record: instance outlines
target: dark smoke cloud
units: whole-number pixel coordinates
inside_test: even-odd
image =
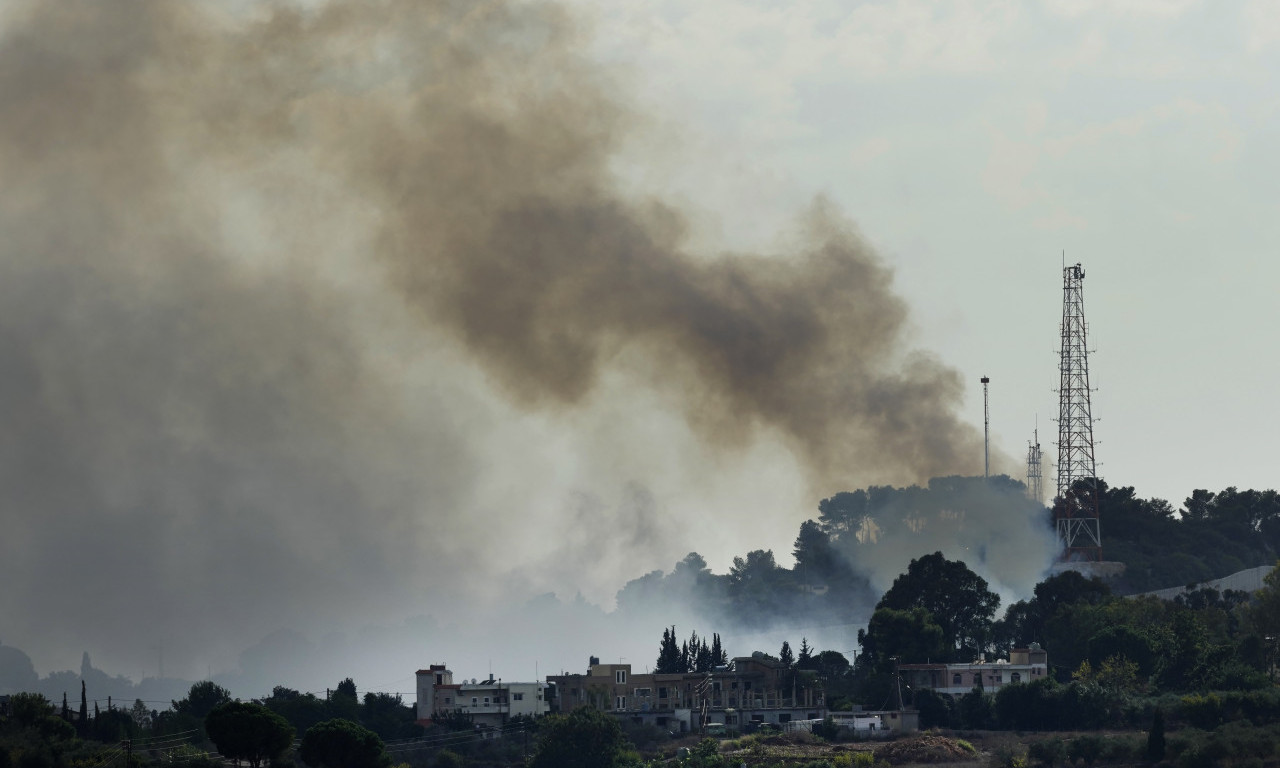
[[[657,201],[630,200],[618,192],[609,165],[637,118],[582,50],[583,32],[565,10],[546,3],[394,0],[234,6],[170,2],[29,3],[7,9],[0,44],[0,463],[5,535],[0,540],[5,640],[78,652],[94,642],[185,648],[191,658],[215,637],[239,649],[280,628],[417,608],[495,543],[516,544],[522,504],[495,505],[479,490],[499,475],[535,481],[536,469],[495,463],[484,451],[508,414],[569,414],[588,407],[611,371],[679,413],[714,455],[768,435],[790,447],[810,484],[824,492],[866,481],[903,483],[976,468],[980,438],[954,415],[963,390],[958,374],[923,355],[904,353],[907,308],[891,290],[891,274],[848,223],[821,201],[808,213],[796,253],[705,257],[686,251],[684,214]],[[615,553],[570,552],[611,528],[609,513],[552,484],[565,514],[538,520],[545,554],[511,562],[528,568],[575,556],[584,574]],[[644,519],[626,528],[635,549],[687,550],[655,517],[661,505],[640,490],[628,494]],[[665,445],[616,446],[618,463]],[[652,480],[617,470],[622,488]]]

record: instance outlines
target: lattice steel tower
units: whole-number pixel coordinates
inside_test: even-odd
[[[1041,446],[1038,440],[1038,426],[1034,434],[1034,440],[1028,443],[1026,480],[1028,496],[1039,504],[1043,504],[1042,473]]]
[[[1091,399],[1087,355],[1087,325],[1085,321],[1082,288],[1085,272],[1080,264],[1064,267],[1064,299],[1061,331],[1059,437],[1058,445],[1057,490],[1053,511],[1057,535],[1062,548],[1061,559],[1065,561],[1101,560],[1098,490],[1091,410]]]

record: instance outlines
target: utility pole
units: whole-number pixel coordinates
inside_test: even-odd
[[[984,392],[984,479],[989,479],[989,414],[988,393],[989,377],[983,376],[981,380]]]

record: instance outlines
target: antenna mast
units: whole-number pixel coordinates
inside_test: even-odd
[[[984,376],[980,379],[984,389],[984,479],[989,479],[989,416],[988,391],[989,377]]]
[[[1053,510],[1056,532],[1062,549],[1060,557],[1064,561],[1101,561],[1098,488],[1091,411],[1091,396],[1087,357],[1087,326],[1084,315],[1082,284],[1086,271],[1078,264],[1064,267],[1064,299],[1061,331],[1059,437],[1058,445],[1057,492]]]
[[[1034,439],[1028,443],[1027,464],[1027,486],[1028,496],[1039,504],[1043,504],[1041,447],[1038,438],[1038,425],[1034,433]]]

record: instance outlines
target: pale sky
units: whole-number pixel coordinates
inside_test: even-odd
[[[1277,246],[1280,241],[1280,94],[1275,87],[1280,50],[1280,6],[1266,2],[646,2],[621,0],[594,7],[597,54],[624,67],[624,81],[676,147],[671,164],[622,169],[641,187],[682,198],[703,209],[707,248],[764,246],[814,194],[825,194],[858,224],[896,272],[896,288],[911,302],[919,345],[960,370],[969,385],[967,415],[982,426],[981,375],[990,376],[992,445],[1022,461],[1038,419],[1047,489],[1052,489],[1057,433],[1057,352],[1062,293],[1061,260],[1085,265],[1085,305],[1095,352],[1090,359],[1099,472],[1106,481],[1179,504],[1195,488],[1274,488],[1280,414],[1274,406]]]

